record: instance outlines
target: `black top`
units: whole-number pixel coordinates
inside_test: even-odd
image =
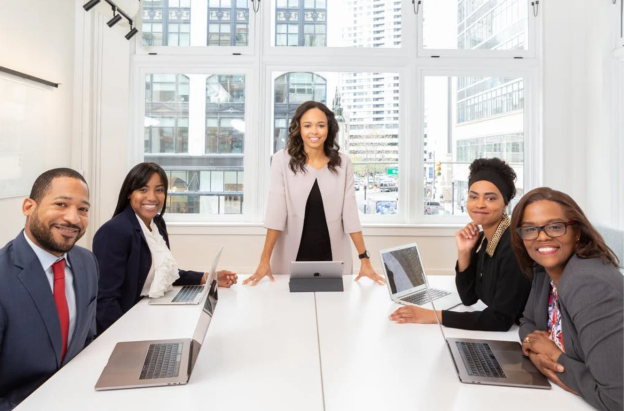
[[[324,210],[322,196],[316,179],[309,195],[306,205],[303,229],[300,245],[297,256],[296,261],[332,261],[332,253],[329,233]]]
[[[478,241],[472,251],[470,264],[464,272],[459,272],[456,264],[456,286],[463,304],[469,306],[480,300],[487,306],[486,310],[474,312],[462,312],[444,311],[442,317],[443,325],[454,328],[489,331],[508,331],[514,323],[518,324],[519,320],[522,315],[531,287],[531,282],[522,272],[512,251],[510,229],[506,228],[495,249],[492,257],[486,253],[487,239],[480,243],[485,233],[481,232]]]

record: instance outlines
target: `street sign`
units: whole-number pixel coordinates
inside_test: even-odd
[[[398,175],[398,167],[396,168],[387,168],[387,175]]]

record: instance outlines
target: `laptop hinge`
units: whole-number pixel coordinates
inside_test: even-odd
[[[201,344],[193,339],[191,339],[190,346],[189,356],[188,367],[188,377],[190,378],[191,375],[199,353],[201,346]]]

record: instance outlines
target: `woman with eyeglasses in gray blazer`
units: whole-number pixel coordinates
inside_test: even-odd
[[[532,287],[520,325],[520,335],[523,351],[544,375],[563,388],[580,396],[593,406],[602,410],[623,410],[624,330],[624,278],[618,269],[618,259],[591,224],[575,201],[566,194],[545,187],[533,190],[524,196],[513,211],[511,226],[513,249],[523,270],[533,277]]]

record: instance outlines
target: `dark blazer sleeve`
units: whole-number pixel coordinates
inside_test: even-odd
[[[607,275],[597,270],[594,275],[584,272],[571,278],[564,284],[565,273],[559,283],[559,291],[561,300],[574,329],[569,331],[563,328],[564,338],[567,331],[576,333],[585,357],[583,362],[574,359],[564,353],[560,355],[558,362],[564,366],[564,372],[556,374],[564,384],[578,392],[591,405],[601,410],[623,410],[624,326],[622,284],[617,284],[607,281]],[[618,282],[624,280],[617,272]],[[567,352],[574,347],[566,347]],[[600,264],[598,259],[595,263]]]
[[[180,278],[172,284],[176,286],[185,285],[197,285],[201,283],[201,280],[204,274],[203,272],[189,270],[185,270],[179,269]],[[159,229],[159,231],[163,237],[166,243],[168,248],[170,248],[170,246],[166,224],[163,218],[160,215],[155,218],[155,221]]]
[[[545,331],[545,327],[538,320],[538,316],[544,312],[542,311],[547,310],[547,305],[541,306],[542,301],[541,297],[544,293],[545,279],[546,273],[535,270],[531,290],[522,316],[520,320],[519,335],[521,341],[529,334],[537,330]],[[548,286],[548,294],[549,292],[549,284]]]
[[[5,326],[6,321],[4,312],[0,304],[0,357],[2,353],[3,342],[4,338]],[[2,396],[0,399],[0,411],[7,411],[12,409],[15,407],[10,403],[9,399]]]
[[[99,265],[99,287],[96,319],[99,332],[105,330],[122,316],[124,312],[121,306],[122,289],[126,276],[126,268],[132,242],[132,228],[107,223],[98,230],[93,241],[93,251]]]
[[[497,280],[495,286],[494,295],[487,308],[482,311],[470,312],[462,312],[444,311],[443,316],[443,325],[451,327],[473,330],[492,331],[508,331],[512,326],[523,309],[530,291],[531,284],[521,270],[513,253],[509,250],[502,248],[499,252],[504,252],[501,256],[497,271]]]

